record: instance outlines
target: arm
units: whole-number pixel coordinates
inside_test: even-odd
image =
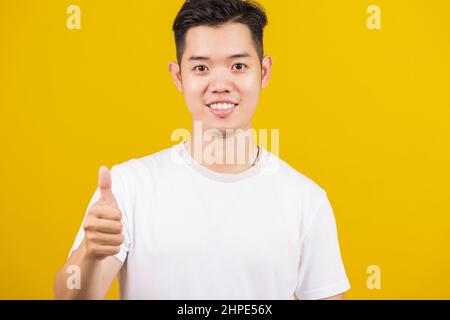
[[[54,281],[54,287],[55,299],[104,299],[121,267],[121,262],[116,258],[112,256],[109,256],[102,260],[90,257],[85,253],[87,252],[85,240],[83,240],[78,249],[74,251],[69,259],[58,272]],[[80,289],[69,289],[66,284],[67,280],[70,275],[66,271],[69,265],[77,265],[80,269]]]
[[[101,191],[100,199],[88,210],[85,221],[83,225],[84,233],[84,237],[77,249],[73,252],[68,260],[64,265],[57,273],[54,282],[55,299],[104,299],[112,284],[122,265],[120,261],[114,256],[120,252],[124,237],[122,233],[123,226],[121,222],[122,215],[111,189],[111,177],[109,171],[106,167],[102,167],[99,173],[99,188]],[[79,288],[72,288],[67,285],[67,280],[73,276],[79,276]],[[68,274],[67,271],[70,266],[79,266],[79,275]]]

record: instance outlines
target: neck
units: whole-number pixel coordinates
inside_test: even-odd
[[[204,130],[199,138],[199,134],[195,135],[195,130],[192,130],[192,140],[186,142],[186,147],[191,156],[200,164],[213,171],[220,173],[226,173],[235,174],[243,172],[249,169],[254,165],[258,155],[258,147],[254,140],[251,130],[237,130],[230,134],[231,132],[224,132],[217,130],[213,133],[205,134]]]

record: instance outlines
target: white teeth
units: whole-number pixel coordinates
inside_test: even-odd
[[[235,107],[235,104],[229,103],[214,103],[216,104],[212,104],[209,106],[213,109],[222,110],[226,110]]]

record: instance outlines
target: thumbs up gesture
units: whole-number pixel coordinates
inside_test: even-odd
[[[112,183],[110,172],[107,167],[101,165],[99,172],[98,181],[98,185],[101,193],[100,198],[88,211],[85,221],[83,225],[85,236],[84,240],[86,248],[86,255],[97,260],[101,260],[109,256],[119,253],[120,247],[124,240],[122,233],[122,225],[121,221],[122,215],[111,189]]]

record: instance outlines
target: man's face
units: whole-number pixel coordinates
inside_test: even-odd
[[[186,103],[191,113],[194,121],[201,121],[204,129],[215,128],[223,130],[228,129],[247,129],[252,127],[252,120],[259,98],[261,89],[267,85],[269,79],[271,64],[271,59],[268,55],[264,58],[262,67],[256,51],[249,28],[245,25],[240,23],[228,23],[218,27],[202,26],[193,27],[186,32],[185,47],[181,63],[181,70],[175,62],[171,62],[169,67],[176,85],[183,94]]]

